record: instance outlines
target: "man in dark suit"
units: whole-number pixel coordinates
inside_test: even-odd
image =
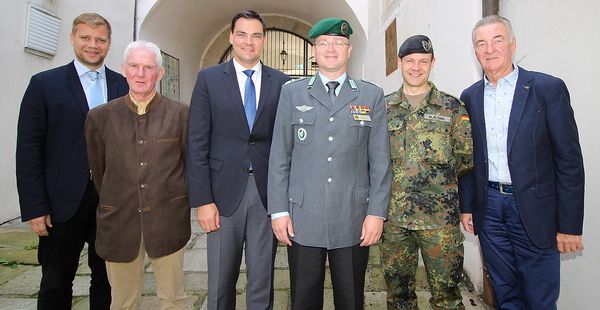
[[[511,63],[516,46],[516,40],[509,20],[499,16],[487,16],[475,25],[472,36],[476,55],[485,73],[484,78],[465,90],[461,97],[470,115],[474,148],[474,172],[460,180],[461,220],[466,231],[478,234],[484,260],[490,274],[498,309],[556,309],[560,283],[560,254],[583,250],[582,235],[584,192],[584,170],[576,123],[565,83],[560,79],[541,73],[528,71]]]
[[[289,78],[284,74],[262,64],[259,60],[265,41],[266,27],[263,18],[254,11],[245,11],[236,15],[232,20],[229,40],[233,47],[234,57],[231,61],[208,68],[199,72],[190,104],[188,173],[190,205],[197,208],[197,221],[208,235],[208,309],[235,309],[236,283],[244,248],[248,282],[246,301],[248,309],[268,309],[272,307],[273,293],[273,267],[276,245],[266,209],[268,162],[275,116],[281,87]]]
[[[83,129],[88,110],[109,100],[125,95],[129,89],[124,78],[103,65],[110,46],[111,27],[106,19],[96,13],[86,13],[74,18],[70,39],[76,56],[74,61],[66,65],[36,74],[32,78],[23,98],[18,123],[16,159],[16,174],[22,220],[30,223],[32,230],[39,235],[38,260],[43,269],[38,298],[38,309],[71,309],[72,285],[78,265],[80,253],[85,243],[88,242],[88,264],[91,270],[90,309],[108,309],[111,299],[104,261],[96,254],[94,246],[96,226],[95,221],[98,196],[91,181]]]

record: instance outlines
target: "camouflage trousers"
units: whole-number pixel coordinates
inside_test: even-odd
[[[429,230],[411,230],[397,226],[393,222],[389,222],[384,225],[381,248],[381,256],[385,281],[387,286],[387,309],[418,309],[415,287],[416,281],[416,272],[418,265],[418,252],[420,248],[427,275],[428,282],[432,297],[428,300],[433,309],[465,309],[458,284],[462,281],[464,250],[463,245],[464,237],[459,226],[449,228]]]

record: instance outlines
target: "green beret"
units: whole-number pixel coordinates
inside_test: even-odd
[[[398,57],[401,58],[407,55],[415,53],[433,54],[433,46],[430,39],[424,35],[415,35],[406,39],[402,44],[399,49],[398,53]]]
[[[343,36],[347,38],[353,33],[353,31],[349,23],[343,19],[337,18],[325,18],[316,23],[310,30],[308,33],[309,38],[313,39],[321,35]]]

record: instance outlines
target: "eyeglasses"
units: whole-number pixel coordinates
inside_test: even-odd
[[[341,40],[339,40],[331,41],[322,40],[320,41],[315,42],[315,46],[318,47],[322,48],[326,48],[330,45],[334,46],[336,48],[340,48],[344,46],[349,46],[350,44],[351,43]]]

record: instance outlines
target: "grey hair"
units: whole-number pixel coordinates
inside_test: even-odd
[[[472,31],[472,41],[474,46],[476,45],[475,38],[476,31],[483,26],[499,23],[505,26],[507,30],[509,37],[509,41],[512,42],[515,40],[515,35],[511,23],[507,18],[497,15],[490,15],[483,18],[476,23]]]
[[[138,40],[133,42],[129,43],[125,49],[124,54],[123,63],[126,63],[129,55],[133,49],[146,49],[155,54],[155,61],[158,68],[162,68],[162,57],[160,48],[155,44],[148,41]]]

